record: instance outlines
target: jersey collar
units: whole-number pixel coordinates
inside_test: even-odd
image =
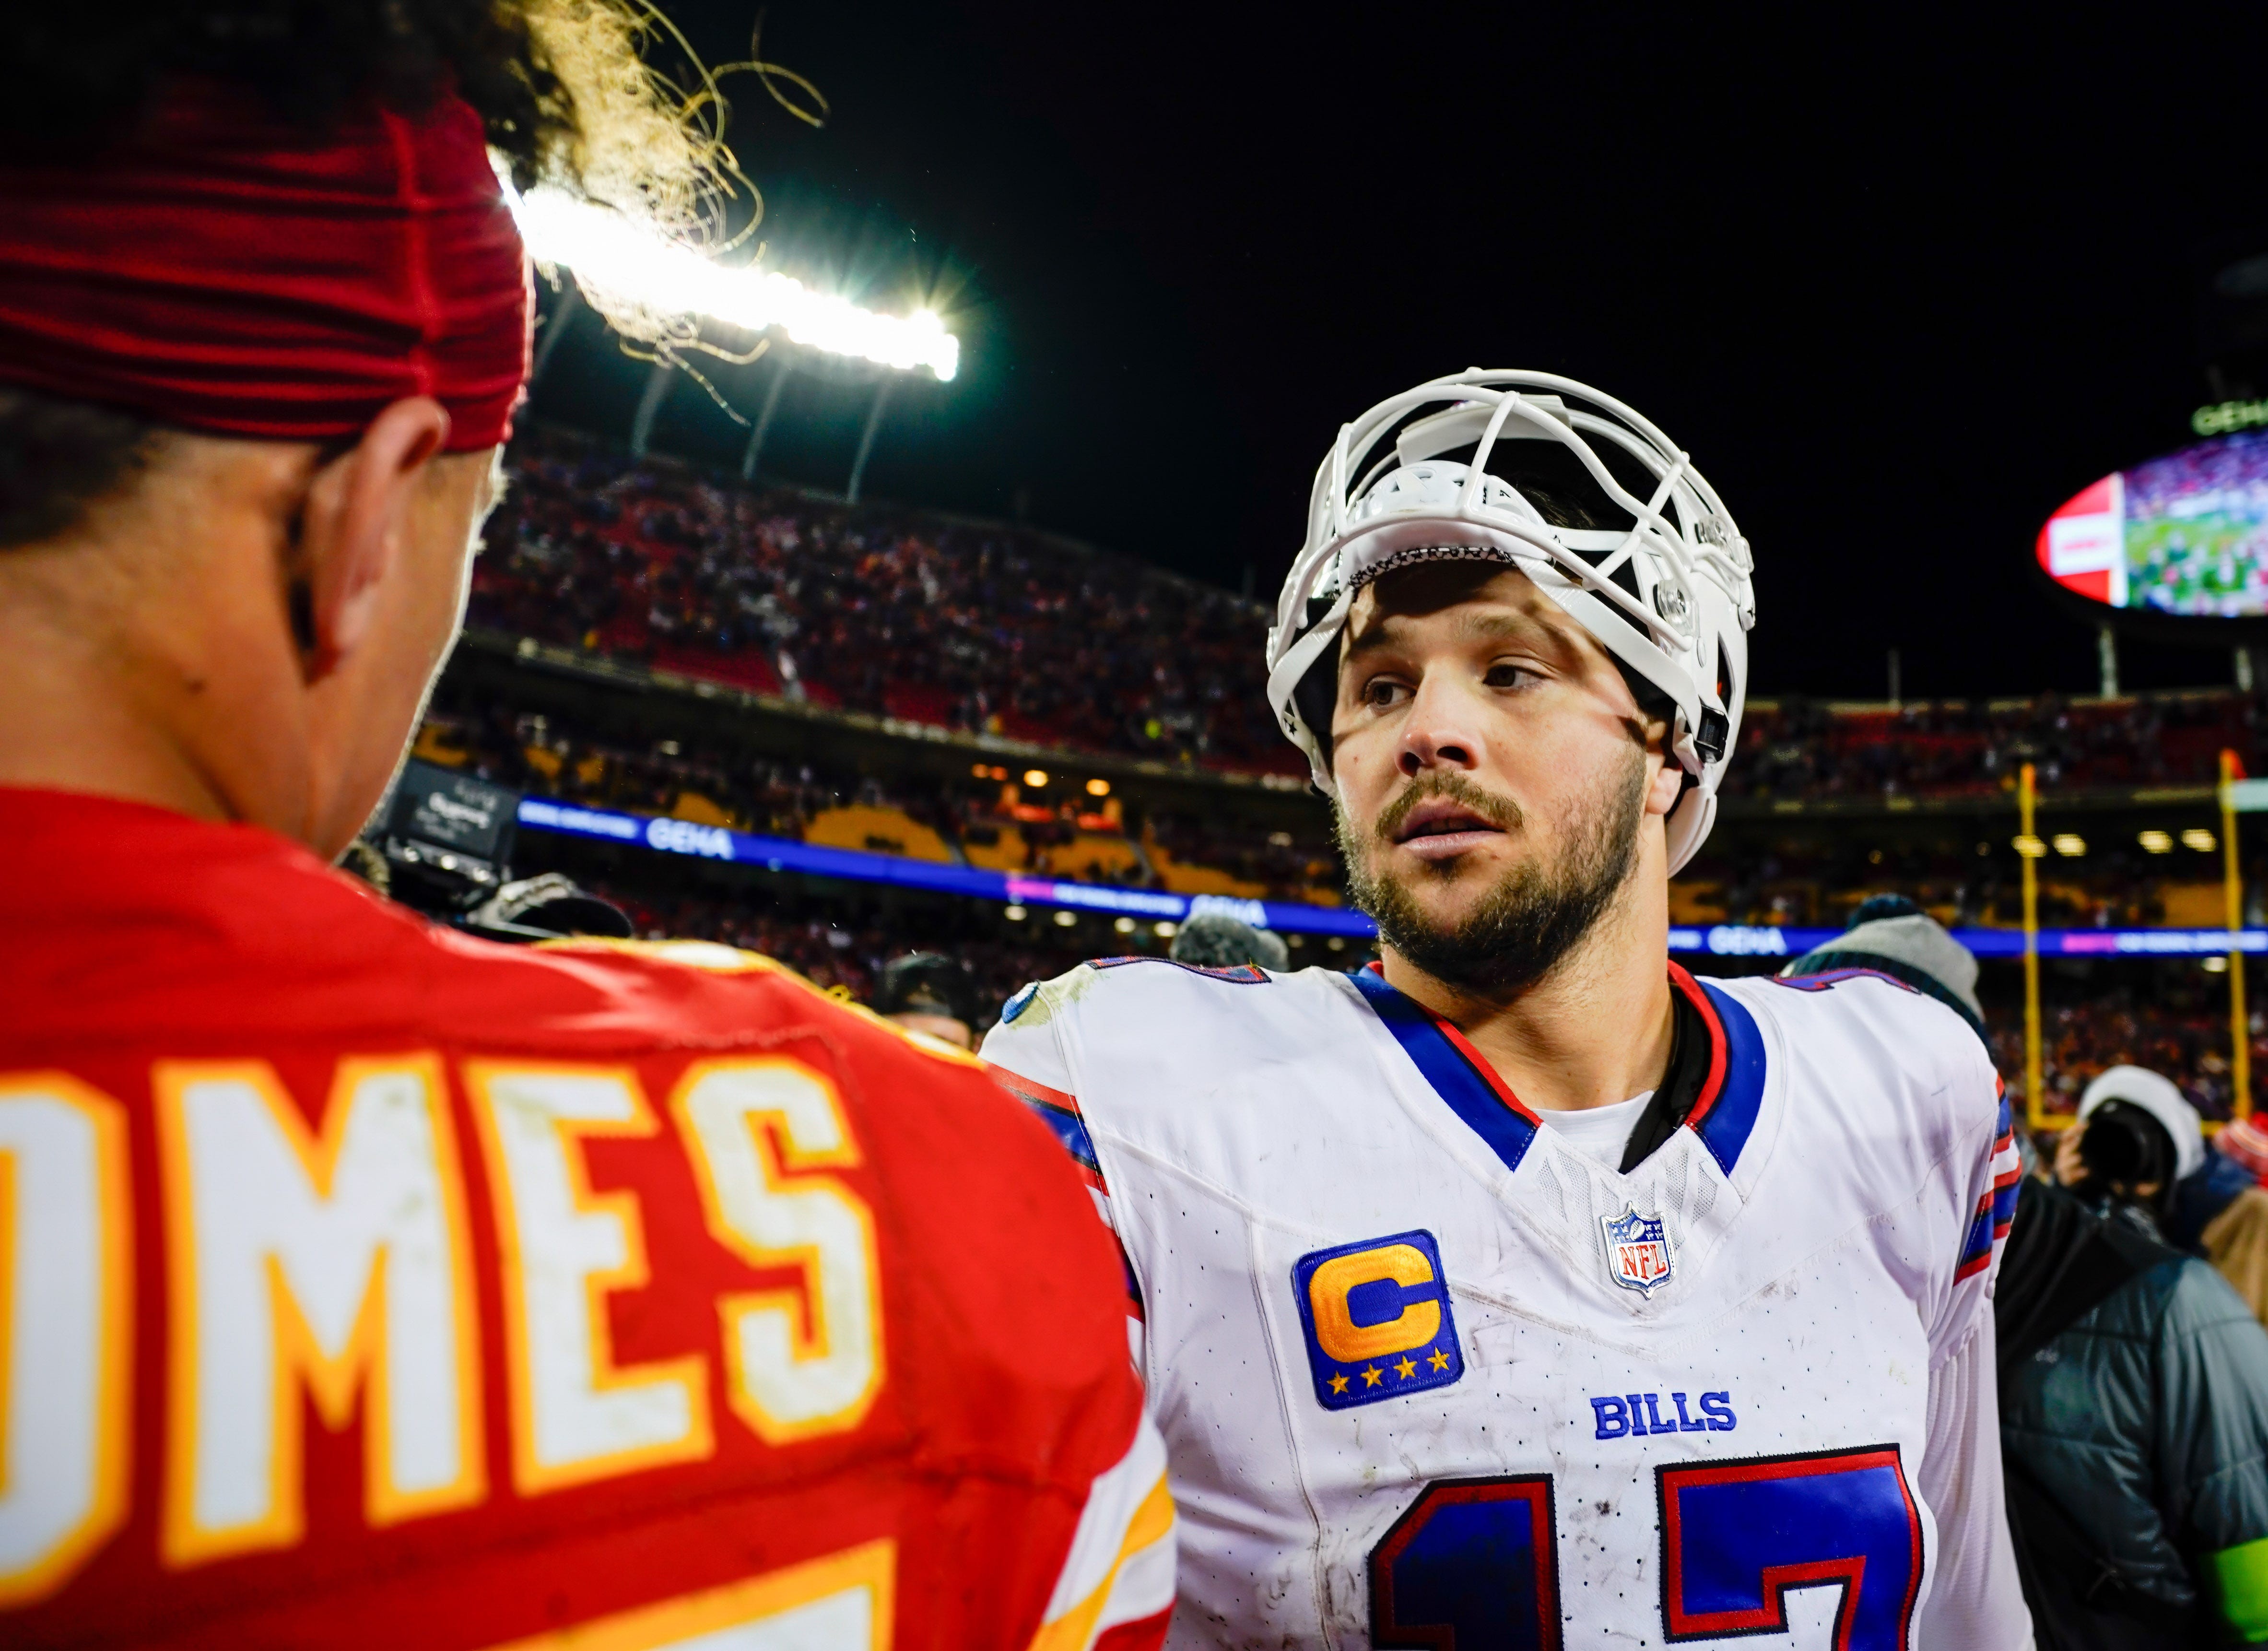
[[[1517,1168],[1542,1125],[1539,1118],[1455,1027],[1388,984],[1375,962],[1351,976],[1366,1000],[1437,1094],[1510,1170]],[[1684,1107],[1680,1126],[1693,1131],[1728,1177],[1757,1121],[1764,1086],[1763,1042],[1752,1018],[1738,1001],[1670,962],[1668,966],[1670,986],[1696,1009],[1710,1036],[1710,1056],[1697,1090]]]

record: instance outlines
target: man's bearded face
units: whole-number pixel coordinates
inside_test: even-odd
[[[1650,800],[1665,800],[1647,726],[1610,657],[1519,571],[1475,563],[1440,563],[1398,572],[1359,593],[1344,642],[1331,740],[1339,837],[1355,901],[1378,922],[1384,945],[1444,984],[1476,992],[1517,991],[1550,975],[1609,914],[1639,861]]]
[[[1480,815],[1505,833],[1521,834],[1527,826],[1522,809],[1510,799],[1493,795],[1457,772],[1444,772],[1412,784],[1366,830],[1337,808],[1336,829],[1355,903],[1377,922],[1383,942],[1434,978],[1468,991],[1497,992],[1523,989],[1548,975],[1597,923],[1630,875],[1636,859],[1646,778],[1643,760],[1632,747],[1620,775],[1577,816],[1566,822],[1557,851],[1516,858],[1451,916],[1420,897],[1415,884],[1447,882],[1455,869],[1438,862],[1400,868],[1388,852],[1418,806],[1440,798]]]

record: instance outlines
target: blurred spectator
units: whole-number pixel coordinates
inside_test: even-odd
[[[1974,955],[1910,900],[1899,896],[1881,896],[1867,900],[1855,910],[1846,932],[1794,961],[1780,971],[1783,977],[1819,975],[1842,969],[1864,969],[1885,974],[1939,999],[1959,1014],[1990,1048],[1983,1011],[1975,991],[1979,966]]]
[[[1228,968],[1256,964],[1267,970],[1281,971],[1289,968],[1289,952],[1281,938],[1219,912],[1195,916],[1181,925],[1171,944],[1169,954],[1173,961],[1201,967]]]
[[[2002,1429],[2011,1529],[2040,1651],[2174,1647],[2268,1639],[2268,1335],[2217,1271],[2153,1240],[2137,1224],[2103,1218],[2062,1188],[2025,1178],[1996,1290]]]
[[[2213,1263],[2260,1319],[2268,1320],[2268,1198],[2246,1167],[2206,1143],[2196,1111],[2168,1079],[2139,1067],[2123,1065],[2106,1071],[2088,1087],[2076,1123],[2058,1139],[2054,1171],[2058,1182],[2095,1206],[2146,1218],[2149,1235]],[[2241,1133],[2234,1143],[2242,1148],[2248,1138]]]
[[[872,1007],[879,1013],[909,1029],[931,1036],[964,1050],[972,1050],[990,1016],[980,1016],[975,980],[968,968],[959,961],[933,952],[917,952],[895,959],[884,967]]]
[[[2214,1146],[2223,1154],[2239,1164],[2257,1183],[2268,1174],[2268,1132],[2255,1118],[2231,1121],[2224,1126],[2215,1139]]]
[[[2164,1240],[2176,1183],[2205,1168],[2205,1144],[2198,1112],[2166,1077],[2138,1066],[2119,1065],[2102,1073],[2088,1087],[2080,1102],[2077,1121],[2058,1137],[2054,1161],[2054,1179],[2102,1212],[2118,1214],[2138,1224],[2150,1237]]]

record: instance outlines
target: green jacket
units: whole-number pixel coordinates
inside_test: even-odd
[[[2204,1588],[2234,1636],[2248,1642],[2268,1640],[2268,1333],[2209,1263],[2175,1256],[2140,1272],[2002,1376],[2002,1436],[2013,1471],[2026,1471],[2090,1538],[2097,1556],[2126,1588],[2177,1607],[2193,1604]]]

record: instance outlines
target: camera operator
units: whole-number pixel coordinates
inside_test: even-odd
[[[2241,1162],[2217,1151],[2204,1137],[2198,1113],[2171,1081],[2142,1067],[2122,1065],[2105,1070],[2083,1092],[2079,1121],[2058,1138],[2054,1177],[2101,1212],[2113,1212],[2171,1247],[2209,1260],[2260,1319],[2268,1320],[2268,1197]]]

